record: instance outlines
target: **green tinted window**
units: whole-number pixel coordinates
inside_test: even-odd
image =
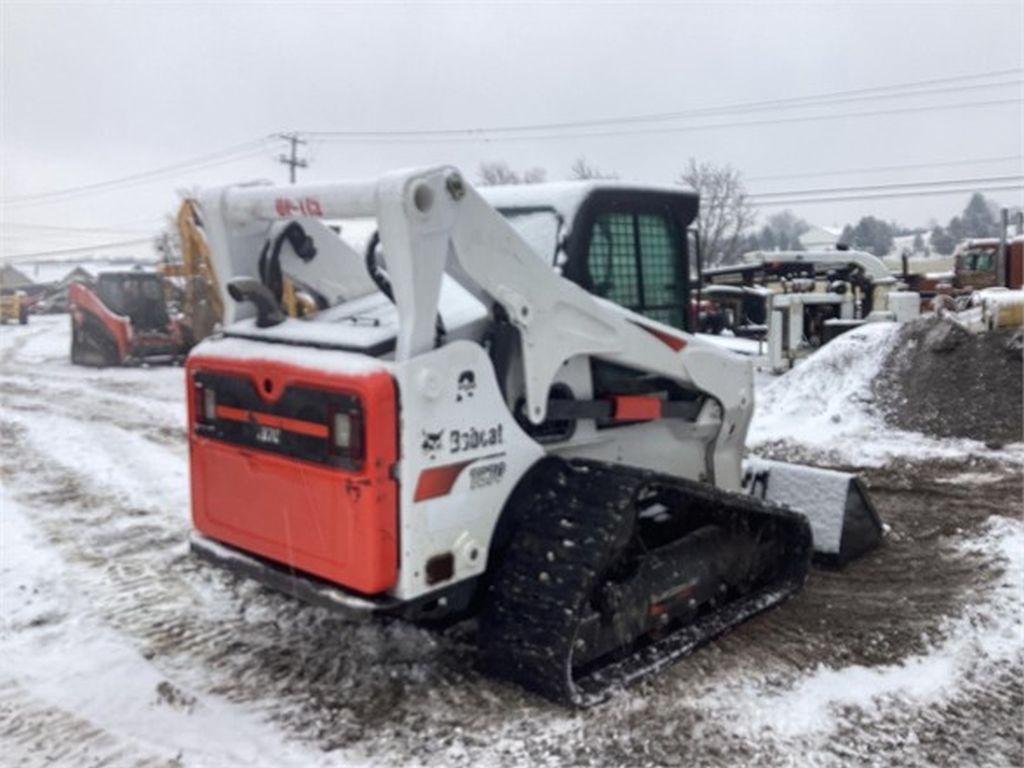
[[[662,215],[640,214],[638,220],[642,263],[645,305],[656,306],[670,304],[676,300],[679,278],[680,258],[669,223]]]
[[[669,217],[658,213],[615,213],[603,213],[596,219],[592,233],[588,257],[588,266],[595,293],[658,321],[678,327],[684,327],[684,283],[682,249]]]
[[[640,303],[638,266],[636,257],[634,219],[633,214],[605,213],[598,216],[594,224],[589,248],[588,265],[595,293],[621,305],[632,308]]]

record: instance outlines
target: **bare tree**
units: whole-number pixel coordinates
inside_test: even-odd
[[[756,218],[756,213],[748,198],[739,172],[728,165],[719,166],[709,162],[699,163],[691,157],[686,168],[679,176],[678,183],[692,188],[700,194],[700,211],[697,219],[702,258],[707,265],[736,263],[744,248],[743,233],[752,226]]]
[[[543,183],[546,179],[546,170],[539,167],[533,167],[523,171],[522,176],[522,184],[530,184]]]
[[[531,184],[544,182],[546,178],[546,170],[537,167],[526,169],[521,173],[514,171],[504,161],[492,161],[481,163],[478,170],[478,183],[484,186],[519,184]]]
[[[181,238],[177,223],[176,213],[165,212],[163,216],[163,222],[160,232],[154,236],[153,246],[163,262],[173,263],[181,261]]]
[[[786,209],[770,216],[761,231],[761,238],[763,250],[771,250],[774,246],[780,250],[805,250],[800,237],[809,231],[810,225],[804,220],[798,217],[790,210]]]
[[[614,173],[607,173],[588,163],[585,157],[581,155],[575,160],[570,168],[570,179],[577,180],[600,179],[617,179],[618,175]]]
[[[481,163],[478,170],[478,180],[481,185],[487,186],[519,183],[518,175],[504,162],[496,161]]]

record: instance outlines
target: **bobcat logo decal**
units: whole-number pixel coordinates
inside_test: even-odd
[[[443,442],[444,430],[433,432],[429,432],[422,430],[423,440],[421,446],[424,453],[432,454],[440,450]]]

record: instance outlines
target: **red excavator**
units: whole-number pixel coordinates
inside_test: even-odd
[[[78,283],[69,288],[69,303],[72,315],[72,362],[80,365],[111,366],[161,358],[181,359],[195,343],[209,335],[220,322],[223,311],[216,278],[209,260],[209,249],[195,202],[187,198],[182,201],[177,216],[181,260],[160,263],[155,272],[135,271],[101,273],[94,287]]]

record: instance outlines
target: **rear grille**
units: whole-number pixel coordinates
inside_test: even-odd
[[[353,470],[360,469],[363,461],[364,429],[361,402],[356,396],[299,386],[288,386],[275,402],[268,402],[261,396],[252,380],[244,377],[209,373],[198,371],[193,374],[195,431],[200,436],[302,460]],[[347,443],[342,445],[332,432],[332,425],[336,423],[336,414],[348,417]]]

